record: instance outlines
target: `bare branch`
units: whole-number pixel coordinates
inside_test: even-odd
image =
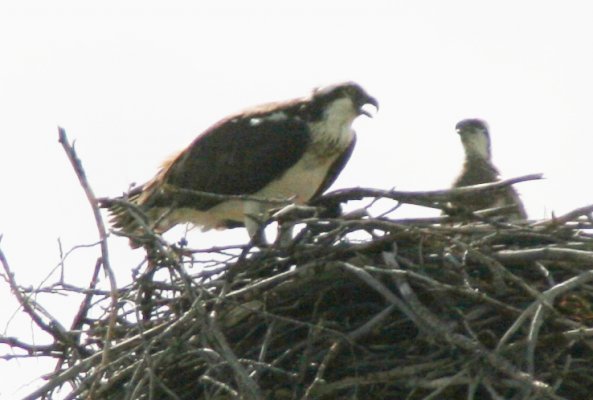
[[[386,198],[405,203],[428,206],[432,203],[440,203],[449,201],[457,196],[480,193],[487,194],[513,184],[533,180],[543,179],[543,174],[533,174],[504,180],[493,183],[482,184],[445,190],[407,192],[403,191],[362,188],[342,189],[323,195],[316,203],[323,204],[349,201],[352,200],[361,200],[368,197],[375,198]]]
[[[58,127],[59,137],[60,142],[69,159],[79,181],[86,195],[88,201],[92,209],[96,225],[98,230],[101,243],[101,263],[109,280],[111,288],[112,307],[109,328],[107,331],[105,343],[106,349],[103,353],[104,357],[102,362],[106,365],[109,361],[108,351],[113,334],[113,330],[116,322],[118,297],[117,294],[117,286],[116,279],[110,264],[108,247],[107,242],[107,233],[99,208],[99,204],[89,183],[80,160],[77,155],[74,147],[70,145],[65,131],[62,127]]]

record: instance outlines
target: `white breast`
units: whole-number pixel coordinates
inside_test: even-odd
[[[346,148],[352,140],[354,136],[351,126],[358,113],[353,104],[352,100],[348,98],[343,98],[335,101],[326,108],[324,118],[320,121],[312,124],[313,138],[314,141],[332,143],[338,150]]]
[[[484,159],[489,160],[491,156],[490,155],[490,144],[488,136],[484,134],[477,134],[471,134],[464,138],[463,142],[465,150],[468,155],[476,155]]]

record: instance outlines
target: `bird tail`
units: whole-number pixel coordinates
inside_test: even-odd
[[[118,230],[125,236],[130,237],[130,247],[137,248],[142,245],[134,238],[141,236],[143,231],[142,226],[147,224],[148,220],[145,214],[139,206],[138,201],[143,189],[140,187],[133,190],[123,196],[112,198],[98,198],[98,207],[107,209],[110,216],[109,221],[112,227]]]

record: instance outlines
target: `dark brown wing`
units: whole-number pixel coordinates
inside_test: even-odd
[[[271,182],[279,178],[303,156],[310,142],[310,134],[307,124],[299,118],[267,118],[258,116],[229,118],[214,126],[199,137],[161,172],[154,185],[148,185],[158,188],[162,183],[171,187],[228,195],[254,194]],[[177,207],[188,207],[200,210],[206,210],[221,202],[217,199],[200,198],[190,194],[175,193],[173,194],[154,189],[142,204],[147,207],[155,207],[169,206],[174,202]]]

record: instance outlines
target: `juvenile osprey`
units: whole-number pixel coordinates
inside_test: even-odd
[[[252,237],[258,230],[258,219],[279,205],[253,200],[201,197],[183,190],[187,190],[224,195],[246,195],[267,199],[285,199],[296,204],[303,204],[320,195],[333,183],[348,160],[354,148],[356,137],[351,125],[360,114],[371,116],[363,107],[368,104],[378,108],[378,101],[369,95],[356,83],[348,82],[314,90],[308,97],[258,106],[228,117],[218,122],[202,133],[185,149],[165,163],[154,178],[128,195],[128,199],[137,206],[148,219],[144,222],[160,234],[178,224],[189,222],[205,230],[245,226]],[[116,203],[104,203],[111,210],[113,226],[133,235],[142,234],[141,225],[128,208]]]
[[[460,136],[465,152],[465,160],[461,174],[453,183],[453,187],[459,187],[499,181],[499,172],[491,160],[491,147],[488,126],[485,121],[478,119],[465,119],[456,124],[456,130]],[[465,195],[454,201],[454,205],[460,206],[468,210],[473,211],[506,206],[513,206],[505,215],[506,219],[511,220],[526,219],[527,215],[523,205],[517,193],[510,185],[494,193]]]

